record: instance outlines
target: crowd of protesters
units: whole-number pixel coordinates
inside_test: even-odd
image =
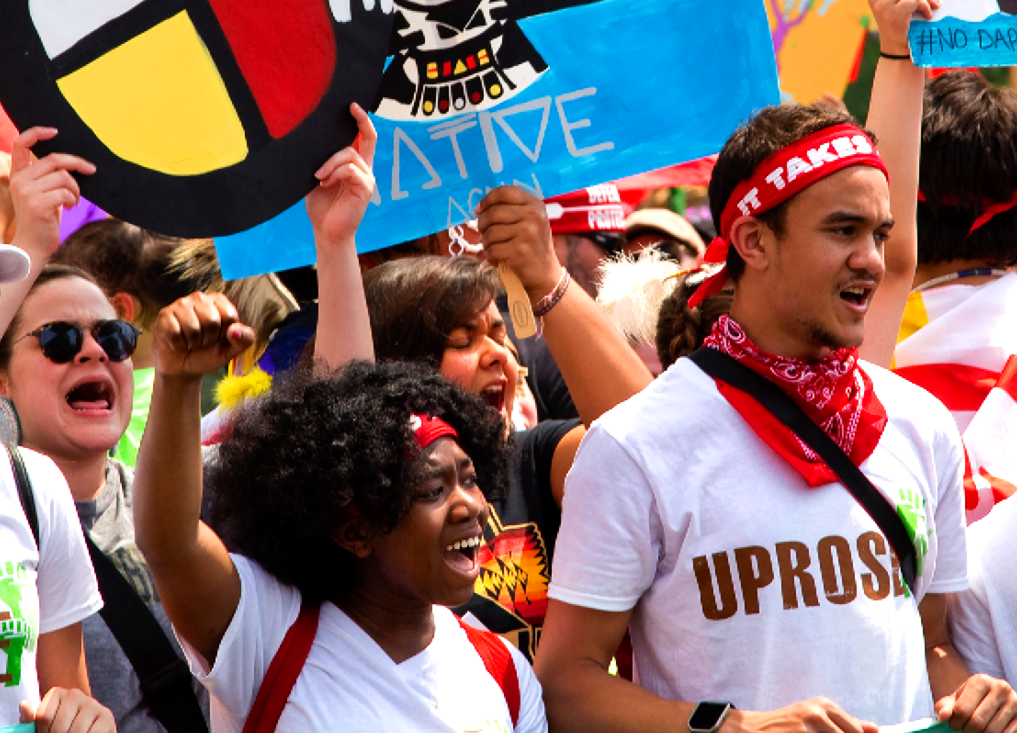
[[[968,733],[1017,733],[1017,579],[1007,559],[1017,546],[1017,273],[1017,93],[962,70],[929,81],[908,57],[907,23],[939,6],[935,0],[870,0],[882,47],[866,127],[835,106],[789,104],[760,110],[731,136],[718,157],[709,188],[712,223],[698,226],[663,208],[627,211],[613,183],[543,201],[515,186],[490,190],[469,227],[358,256],[357,229],[372,197],[375,133],[368,114],[353,104],[357,141],[324,163],[306,203],[318,256],[311,293],[279,274],[223,283],[210,241],[179,241],[112,219],[88,223],[61,243],[61,211],[80,202],[76,177],[94,173],[93,164],[62,152],[35,159],[31,148],[58,131],[35,127],[20,134],[0,181],[0,416],[10,461],[0,461],[0,653],[0,726],[34,722],[42,733],[290,731],[675,731],[679,733],[876,733],[880,727],[925,720]],[[519,278],[540,328],[538,338],[517,339],[497,267],[504,265]],[[209,380],[218,381],[215,410],[203,409]]]

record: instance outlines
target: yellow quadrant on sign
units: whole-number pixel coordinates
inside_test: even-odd
[[[186,12],[181,12],[58,81],[59,89],[81,118],[113,153],[125,160],[166,174],[183,176],[203,174],[238,163],[246,158],[248,149],[244,130],[213,61]]]

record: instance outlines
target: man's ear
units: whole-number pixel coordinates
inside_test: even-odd
[[[140,300],[128,293],[121,291],[114,294],[110,299],[115,311],[120,319],[133,323],[141,312],[141,305]]]
[[[734,247],[745,263],[746,267],[757,270],[764,270],[768,267],[772,253],[771,243],[773,238],[767,227],[754,217],[750,216],[744,216],[735,221],[731,231],[730,246]]]
[[[9,385],[9,381],[8,377],[6,373],[0,372],[0,397],[8,397],[10,392]]]
[[[332,534],[332,538],[338,546],[346,550],[359,559],[365,559],[370,556],[373,550],[372,542],[374,538],[374,530],[366,520],[361,517],[353,517],[345,520]]]

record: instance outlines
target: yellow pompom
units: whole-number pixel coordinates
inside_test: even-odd
[[[216,397],[220,405],[228,409],[232,409],[247,399],[259,396],[269,391],[272,385],[272,376],[257,368],[256,368],[244,376],[228,376],[218,383],[216,390]]]

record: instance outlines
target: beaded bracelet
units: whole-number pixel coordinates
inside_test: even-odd
[[[568,286],[571,279],[568,269],[562,268],[562,273],[557,283],[550,293],[541,298],[533,308],[534,315],[538,318],[542,318],[559,302]]]
[[[538,339],[542,337],[543,319],[562,298],[571,281],[571,277],[567,269],[563,268],[561,277],[551,292],[544,296],[533,308],[533,312],[537,322],[537,331],[536,335]]]

